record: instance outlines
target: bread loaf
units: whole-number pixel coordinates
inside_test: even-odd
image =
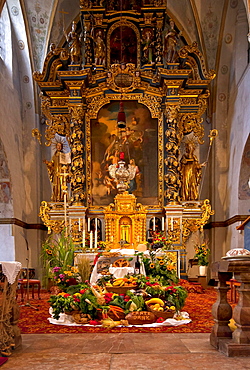
[[[144,311],[135,311],[128,314],[127,314],[125,319],[129,322],[130,325],[134,325],[149,324],[153,323],[156,321],[156,317],[152,312]]]

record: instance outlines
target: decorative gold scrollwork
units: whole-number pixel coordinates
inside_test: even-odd
[[[190,235],[198,230],[202,231],[204,226],[208,221],[210,217],[210,216],[214,214],[214,212],[211,208],[210,201],[206,198],[201,206],[201,208],[202,214],[200,219],[187,219],[183,221],[183,240],[184,244],[188,239]]]
[[[116,64],[111,65],[110,70],[108,73],[107,82],[107,87],[115,91],[123,93],[132,91],[137,88],[139,88],[141,84],[140,72],[136,70],[136,66],[134,64],[128,63],[126,65]]]
[[[84,134],[82,130],[83,118],[83,110],[81,106],[70,106],[71,116],[71,127],[72,129],[70,142],[71,144],[72,159],[71,174],[71,186],[72,196],[71,201],[75,204],[81,204],[85,198],[84,187],[85,180],[85,176],[83,172],[83,154],[85,149],[82,141],[83,141]]]
[[[41,219],[46,227],[48,227],[48,234],[51,234],[52,231],[56,233],[60,233],[63,229],[65,225],[64,221],[56,220],[51,220],[49,214],[51,207],[46,201],[42,201],[41,204],[40,208],[39,217],[41,217]]]

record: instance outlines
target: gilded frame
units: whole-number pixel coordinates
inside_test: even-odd
[[[137,68],[141,67],[140,66],[140,54],[141,50],[140,45],[140,34],[137,27],[131,22],[123,19],[122,20],[115,22],[109,29],[107,35],[107,68],[111,67],[110,66],[110,38],[113,31],[117,28],[121,26],[125,26],[129,27],[135,32],[137,39]]]
[[[149,109],[152,118],[156,118],[158,123],[158,197],[158,204],[147,206],[150,208],[158,208],[163,206],[163,168],[164,170],[163,161],[163,154],[164,150],[163,145],[163,114],[161,110],[161,97],[148,94],[127,94],[122,96],[117,94],[112,94],[106,95],[102,94],[94,97],[88,96],[86,98],[87,108],[85,116],[86,160],[86,190],[88,202],[88,206],[94,209],[99,209],[100,207],[92,205],[92,182],[91,165],[92,161],[91,154],[91,119],[97,119],[99,110],[105,105],[113,101],[120,101],[121,99],[128,100],[134,100],[144,105]]]

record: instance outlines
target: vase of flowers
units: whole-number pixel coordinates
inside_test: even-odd
[[[201,276],[205,276],[206,274],[207,267],[209,263],[209,260],[210,250],[208,246],[208,242],[204,241],[204,242],[200,244],[196,244],[194,247],[195,251],[194,259],[197,259],[198,261],[199,271],[199,275]]]

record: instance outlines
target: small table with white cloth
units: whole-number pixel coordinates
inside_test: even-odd
[[[137,259],[136,252],[134,249],[119,249],[115,250],[111,250],[110,253],[115,253],[120,254],[112,257],[106,256],[100,256],[98,260],[93,269],[90,279],[90,283],[93,284],[99,279],[107,274],[112,274],[115,278],[119,278],[123,277],[128,274],[133,274],[135,269],[135,263]],[[128,266],[121,267],[117,267],[113,266],[116,260],[120,260],[118,259],[123,259],[128,261]],[[140,267],[140,273],[146,276],[144,265],[139,255]]]

